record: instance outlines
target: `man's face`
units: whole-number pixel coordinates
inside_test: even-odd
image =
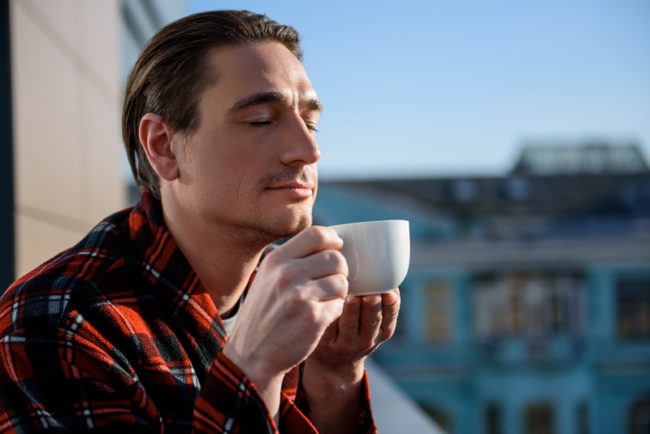
[[[317,189],[317,161],[321,155],[314,136],[321,109],[317,96],[300,61],[282,44],[275,42],[259,42],[250,44],[222,47],[209,51],[208,65],[216,74],[216,79],[204,92],[200,101],[200,123],[198,129],[184,141],[174,141],[180,173],[177,195],[186,211],[203,222],[238,231],[244,236],[252,235],[264,239],[277,239],[294,234],[311,225],[312,209]]]

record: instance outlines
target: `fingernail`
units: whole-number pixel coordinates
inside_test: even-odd
[[[376,304],[381,303],[381,296],[377,295],[367,295],[363,297],[363,302],[369,305],[373,305]]]

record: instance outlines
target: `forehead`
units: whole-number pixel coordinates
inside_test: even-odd
[[[224,100],[239,99],[249,94],[272,91],[278,91],[285,94],[290,99],[311,99],[315,98],[315,92],[300,60],[288,49],[282,43],[271,41],[265,41],[236,45],[231,45],[214,48],[208,51],[207,65],[214,78],[209,88],[218,88],[221,96]]]

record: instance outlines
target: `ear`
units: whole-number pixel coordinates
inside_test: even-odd
[[[150,164],[159,177],[170,181],[179,177],[179,170],[176,157],[172,145],[173,132],[164,119],[159,115],[151,113],[147,113],[141,118],[139,129],[139,138]]]

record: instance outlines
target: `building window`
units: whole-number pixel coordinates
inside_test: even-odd
[[[468,203],[474,201],[477,196],[478,192],[478,187],[475,181],[469,180],[455,180],[450,186],[450,191],[452,198],[458,202],[464,203]]]
[[[439,344],[447,342],[450,334],[450,322],[451,303],[450,296],[451,292],[449,284],[442,282],[431,282],[424,287],[423,296],[424,294],[425,317],[423,322],[424,326],[424,335],[426,342],[434,344]]]
[[[506,198],[515,201],[521,201],[525,200],[529,198],[531,194],[531,186],[529,182],[526,178],[519,176],[513,176],[505,181],[503,185],[503,191]]]
[[[646,340],[650,339],[650,276],[644,277],[629,277],[621,278],[617,283],[617,303],[618,325],[618,331],[620,339],[641,339]]]
[[[627,432],[629,434],[645,434],[650,433],[650,398],[636,402],[630,409],[628,413],[628,419],[627,423],[628,427]]]
[[[500,407],[496,404],[492,403],[487,406],[485,413],[485,434],[502,434],[502,416]]]
[[[479,338],[497,338],[518,336],[541,337],[557,334],[568,334],[577,335],[582,334],[584,327],[585,309],[584,278],[577,274],[562,272],[545,272],[541,273],[511,273],[476,276],[472,300],[475,332]]]
[[[554,416],[552,407],[547,404],[531,404],[526,407],[524,417],[524,434],[552,434],[555,432],[554,427]]]

